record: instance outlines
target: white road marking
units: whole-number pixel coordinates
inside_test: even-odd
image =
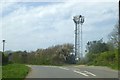
[[[96,75],[90,72],[86,71],[84,71],[84,72],[93,76],[97,76]]]
[[[74,70],[74,72],[85,76],[89,76],[87,74]]]
[[[53,67],[57,67],[55,66],[42,66],[45,67],[49,67],[47,68]]]
[[[59,66],[60,69],[69,70],[68,68],[60,67]]]
[[[73,66],[76,67],[84,67],[86,65],[79,65],[77,66]]]

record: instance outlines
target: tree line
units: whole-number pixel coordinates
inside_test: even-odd
[[[3,53],[3,63],[7,63],[5,62],[9,61],[13,63],[19,63],[28,64],[43,65],[59,65],[68,64],[72,64],[70,63],[74,64],[75,63],[74,58],[76,57],[72,54],[70,53],[73,53],[74,45],[69,43],[65,44],[59,45],[49,47],[45,49],[38,49],[35,51],[28,52],[26,51],[18,51],[10,53],[7,55],[5,56]]]

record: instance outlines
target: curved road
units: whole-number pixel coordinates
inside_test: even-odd
[[[26,78],[118,78],[118,71],[116,71],[106,67],[102,67],[90,66],[47,66],[31,65],[26,65],[30,67],[31,67],[31,71],[30,72]]]

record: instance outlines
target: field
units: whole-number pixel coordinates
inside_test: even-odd
[[[4,65],[2,68],[2,76],[3,80],[7,80],[10,79],[15,78],[15,80],[23,80],[28,73],[30,69],[30,68],[26,66],[23,64],[6,64],[8,65]]]
[[[2,67],[0,65],[0,80],[2,77]]]

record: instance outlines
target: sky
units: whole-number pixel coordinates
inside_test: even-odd
[[[60,1],[56,1],[52,0],[52,2],[39,0],[37,2],[33,1],[25,0],[27,1],[5,0],[7,1],[2,1],[0,5],[0,46],[0,51],[2,51],[2,40],[5,39],[6,41],[5,46],[5,50],[10,50],[14,51],[21,50],[34,51],[41,48],[45,48],[59,44],[70,43],[74,44],[75,23],[73,21],[73,16],[78,15],[82,15],[85,17],[85,21],[83,24],[83,48],[85,51],[86,44],[88,41],[99,40],[102,38],[106,43],[108,40],[108,34],[113,30],[114,26],[118,21],[118,2],[116,1],[106,2],[95,0],[97,1],[91,1],[91,2],[87,0],[86,3],[84,0],[72,1],[63,1],[65,0]]]

